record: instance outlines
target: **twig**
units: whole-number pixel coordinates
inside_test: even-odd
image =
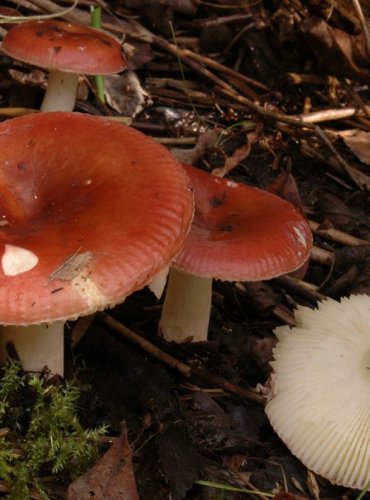
[[[0,108],[0,116],[8,118],[11,118],[25,115],[26,114],[36,113],[40,111],[39,110],[28,108]]]
[[[203,18],[191,20],[191,24],[193,26],[205,28],[203,27],[212,27],[234,22],[237,21],[243,21],[251,18],[253,14],[249,13],[233,14],[231,15]]]
[[[339,120],[351,117],[357,114],[359,110],[354,107],[347,107],[349,108],[333,109],[328,109],[312,112],[311,113],[292,115],[300,119],[305,123],[317,123],[327,121]]]
[[[61,17],[67,15],[72,12],[77,5],[79,0],[73,0],[73,4],[65,9],[57,8],[53,13],[49,14],[42,15],[20,16],[16,16],[0,15],[0,19],[13,23],[18,23],[22,22],[26,20],[36,20],[49,19],[57,17]]]
[[[364,187],[357,179],[352,173],[351,168],[341,155],[337,151],[325,133],[320,127],[316,125],[315,128],[316,134],[321,138],[324,143],[333,154],[335,158],[338,163],[343,169],[347,174],[354,184],[362,191],[364,190]]]
[[[75,349],[80,341],[84,336],[91,325],[95,317],[95,313],[90,315],[80,317],[74,325],[71,331],[70,338],[72,348]]]
[[[364,36],[368,54],[368,55],[370,59],[370,37],[369,32],[365,18],[363,14],[362,8],[359,0],[352,0],[352,2],[358,16],[360,23]]]
[[[180,58],[182,62],[207,79],[213,81],[217,85],[234,95],[235,91],[232,86],[227,83],[221,78],[217,76],[209,70],[203,65],[195,59],[190,57],[189,54],[193,55],[193,52],[187,49],[183,49],[173,44],[169,43],[165,40],[158,36],[154,36],[154,43],[158,46],[170,53],[176,57]]]
[[[116,320],[111,316],[105,313],[99,313],[97,317],[103,323],[113,329],[120,334],[127,340],[140,346],[144,351],[149,353],[153,356],[180,372],[183,375],[190,376],[191,372],[191,367],[171,356],[161,350],[153,344],[142,337]]]
[[[320,293],[317,286],[313,284],[293,277],[288,275],[284,275],[274,279],[274,281],[280,286],[294,292],[303,297],[313,302],[319,301],[324,299],[327,297]]]
[[[369,241],[359,238],[339,230],[332,228],[322,228],[319,223],[309,220],[309,224],[311,229],[315,234],[331,241],[345,245],[352,246],[369,245],[370,243]]]
[[[307,84],[312,85],[318,85],[339,86],[340,84],[339,80],[336,77],[328,75],[301,74],[297,73],[293,73],[291,72],[286,75],[288,79],[289,83],[296,85]]]
[[[169,144],[170,145],[193,145],[197,143],[197,138],[195,137],[181,137],[177,138],[173,137],[152,137],[155,141],[165,145]]]
[[[88,20],[86,24],[90,23],[89,22],[90,15],[75,7],[71,12],[65,13],[61,13],[61,10],[59,6],[53,2],[49,0],[29,0],[32,4],[50,13],[55,14],[59,14],[65,19],[71,22],[82,23],[86,22],[85,13],[87,16]],[[13,3],[20,3],[17,1]]]
[[[332,265],[334,260],[334,253],[316,246],[313,246],[311,252],[310,258],[314,261],[319,263],[323,265],[327,265],[331,266]]]
[[[213,59],[208,57],[192,51],[188,49],[181,49],[184,55],[200,63],[208,66],[222,73],[230,76],[245,83],[252,85],[256,88],[262,90],[260,91],[271,93],[271,90],[265,85],[255,80],[220,63]]]
[[[303,139],[301,142],[301,152],[307,156],[313,157],[326,164],[335,175],[343,175],[343,170],[338,163],[334,157],[327,157],[318,150],[310,145]],[[345,185],[346,189],[350,189],[352,187],[346,183]],[[364,185],[364,188],[367,189],[367,185]]]
[[[119,322],[112,317],[105,313],[99,313],[98,318],[100,321],[120,334],[127,340],[139,346],[146,352],[150,354],[186,376],[194,375],[210,382],[214,385],[219,386],[231,393],[236,394],[247,399],[264,405],[266,402],[265,398],[254,391],[250,389],[236,385],[216,375],[212,374],[201,368],[187,365],[166,353],[147,340],[142,337]]]

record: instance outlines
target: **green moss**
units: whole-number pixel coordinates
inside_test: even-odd
[[[66,483],[86,471],[98,457],[97,437],[106,431],[103,427],[92,430],[84,430],[77,416],[77,407],[81,389],[74,383],[55,384],[43,377],[26,377],[18,363],[12,362],[2,369],[0,381],[0,480],[9,491],[8,498],[16,500],[30,498],[30,491],[35,491],[43,498],[49,498],[46,483],[43,478],[57,475],[60,480]]]

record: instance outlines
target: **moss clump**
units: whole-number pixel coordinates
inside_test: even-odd
[[[8,498],[15,500],[30,498],[32,492],[36,492],[43,498],[49,498],[46,485],[50,482],[50,477],[58,475],[58,479],[68,482],[88,469],[98,456],[97,437],[106,431],[103,427],[93,430],[84,430],[77,416],[77,405],[81,390],[75,383],[54,384],[45,377],[28,377],[23,373],[20,365],[12,361],[1,370],[0,387],[0,481],[8,492]],[[47,477],[49,481],[42,479]]]

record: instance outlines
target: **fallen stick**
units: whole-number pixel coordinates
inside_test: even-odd
[[[370,243],[366,240],[359,238],[334,228],[322,228],[319,223],[309,220],[309,224],[312,231],[316,234],[331,241],[345,245],[352,246],[369,245]]]
[[[172,356],[166,353],[153,344],[136,333],[106,313],[99,313],[97,316],[101,322],[118,333],[127,340],[137,345],[146,352],[150,354],[187,377],[193,375],[208,381],[214,385],[219,386],[227,391],[263,405],[266,403],[266,398],[252,390],[232,383],[219,376],[210,373],[205,369],[193,366],[186,365]]]

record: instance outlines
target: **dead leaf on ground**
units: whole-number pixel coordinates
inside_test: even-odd
[[[217,147],[217,142],[219,138],[221,133],[221,129],[213,129],[205,132],[200,135],[194,148],[189,149],[177,148],[171,148],[171,151],[178,160],[183,163],[192,164],[196,163],[199,159],[205,155],[205,154],[214,152]]]
[[[159,455],[166,478],[170,484],[171,492],[171,496],[173,500],[179,500],[183,498],[188,490],[190,489],[199,476],[199,472],[204,462],[203,457],[197,453],[189,437],[184,424],[178,423],[167,427],[164,432],[157,437],[157,441],[159,449]]]
[[[142,66],[155,58],[155,53],[150,44],[148,43],[130,39],[129,43],[127,42],[123,44],[123,48],[127,58],[127,70],[134,71],[142,67]]]
[[[268,188],[268,191],[276,195],[281,197],[293,205],[303,214],[304,212],[300,195],[298,187],[294,177],[289,171],[284,171],[279,174]]]
[[[349,131],[337,131],[336,134],[337,136],[341,137],[346,144],[352,151],[363,163],[370,164],[370,147],[369,149],[370,141],[370,132],[358,129],[354,129]]]
[[[98,462],[86,473],[72,483],[68,486],[66,500],[87,500],[93,498],[110,500],[139,500],[138,494],[136,488],[135,478],[133,473],[131,457],[132,453],[127,440],[127,433],[126,426],[123,425],[121,436],[113,442],[112,446]]]
[[[313,51],[317,57],[320,65],[324,67],[326,72],[338,76],[346,77],[357,80],[368,82],[370,78],[370,65],[363,34],[356,35],[352,35],[340,29],[332,27],[322,19],[315,17],[309,17],[303,26],[303,34],[309,46]]]
[[[323,189],[317,189],[316,194],[322,212],[328,220],[332,223],[335,228],[340,229],[351,234],[357,225],[357,217],[346,204],[346,203],[333,193]]]
[[[213,169],[211,174],[221,177],[223,177],[228,174],[243,160],[248,157],[251,151],[252,145],[257,142],[259,136],[262,128],[261,124],[252,131],[246,134],[246,142],[240,147],[235,150],[232,155],[227,158],[223,167]]]
[[[269,185],[268,191],[281,197],[292,204],[303,215],[305,215],[298,187],[295,179],[293,175],[288,171],[282,171],[276,178],[270,186]],[[300,268],[289,274],[292,276],[299,279],[303,279],[306,274],[309,263],[308,259]]]
[[[270,315],[272,311],[275,307],[281,303],[281,297],[273,288],[269,283],[261,281],[262,282],[250,282],[246,284],[246,293],[250,299],[253,303],[254,309],[258,311],[263,317]]]
[[[354,265],[349,267],[346,271],[342,271],[339,277],[324,287],[324,290],[327,296],[338,297],[342,296],[345,292],[355,281],[358,275],[359,270],[357,266]]]
[[[370,293],[370,259],[369,259],[367,264],[361,271],[357,276],[356,278],[350,287],[350,292],[353,294],[365,294],[369,295]]]
[[[260,337],[256,335],[249,335],[247,343],[250,355],[259,368],[261,368],[267,377],[271,374],[272,369],[270,363],[272,359],[273,354],[273,350],[276,345],[277,341],[275,337],[269,336],[264,337]]]
[[[258,410],[244,408],[239,405],[228,404],[225,412],[218,403],[208,396],[205,392],[200,391],[195,394],[193,401],[193,407],[188,416],[188,421],[191,428],[194,439],[203,450],[224,450],[237,448],[241,450],[250,449],[259,443],[261,423]]]
[[[137,76],[133,71],[126,71],[119,75],[113,75],[105,76],[104,81],[106,98],[109,105],[120,114],[133,118],[144,109],[152,104],[149,94],[143,89]]]

